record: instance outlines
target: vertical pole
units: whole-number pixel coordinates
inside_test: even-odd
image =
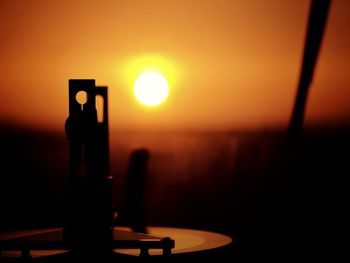
[[[312,0],[309,15],[308,25],[303,57],[301,72],[294,106],[288,130],[288,141],[295,141],[299,136],[301,132],[303,124],[308,91],[312,81],[314,70],[322,40],[330,5],[331,0]]]

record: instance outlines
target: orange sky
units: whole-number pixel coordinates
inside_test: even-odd
[[[181,0],[175,1],[153,0],[92,0],[36,0],[32,1],[2,0],[0,4],[0,99],[0,121],[11,121],[35,126],[62,130],[68,113],[68,78],[95,78],[97,85],[109,86],[110,119],[111,129],[188,129],[262,128],[276,125],[286,127],[290,117],[299,75],[310,2],[303,0],[284,1],[278,0]],[[312,88],[307,106],[306,122],[327,122],[331,120],[350,120],[350,76],[348,72],[350,65],[350,2],[346,0],[332,0],[330,14]],[[152,109],[139,105],[133,97],[132,88],[126,76],[129,66],[140,58],[157,58],[171,75],[169,100],[161,107]]]

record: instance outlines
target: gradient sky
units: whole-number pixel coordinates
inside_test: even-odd
[[[112,129],[205,129],[258,128],[277,126],[286,127],[290,118],[299,76],[310,1],[302,0],[179,0],[175,1],[153,0],[35,0],[31,1],[13,0],[1,0],[0,5],[0,99],[0,121],[9,121],[42,128],[62,129],[68,113],[68,78],[95,78],[97,85],[109,86],[110,122]],[[312,87],[310,91],[306,114],[306,123],[350,120],[350,73],[350,0],[333,0]],[[170,99],[161,107],[151,109],[137,104],[132,93],[132,83],[135,73],[144,64],[159,67],[170,81]]]

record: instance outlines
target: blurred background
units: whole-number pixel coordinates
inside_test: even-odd
[[[294,103],[301,67],[310,1],[207,0],[159,1],[124,0],[106,1],[35,1],[0,1],[0,99],[1,172],[0,181],[0,231],[4,231],[65,225],[68,172],[68,147],[64,127],[68,112],[68,79],[73,78],[94,78],[97,85],[107,85],[109,90],[109,105],[111,173],[114,177],[114,204],[117,210],[122,206],[129,156],[134,149],[147,148],[151,155],[146,186],[147,224],[210,230],[236,237],[243,254],[263,253],[287,255],[305,253],[311,257],[321,250],[330,252],[330,247],[341,248],[338,237],[343,232],[346,202],[345,178],[349,173],[350,98],[348,69],[350,65],[350,3],[345,0],[333,0],[331,6],[311,88],[308,97],[302,136],[293,147],[286,143],[286,134]],[[151,108],[139,104],[132,95],[133,83],[140,71],[149,68],[159,70],[169,81],[169,99],[159,107]]]

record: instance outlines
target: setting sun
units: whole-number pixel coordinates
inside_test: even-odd
[[[169,92],[168,84],[167,80],[160,73],[153,71],[148,71],[141,74],[136,80],[134,84],[134,94],[138,101],[144,105],[149,106],[155,106],[159,105],[165,101],[168,96],[168,90]]]

